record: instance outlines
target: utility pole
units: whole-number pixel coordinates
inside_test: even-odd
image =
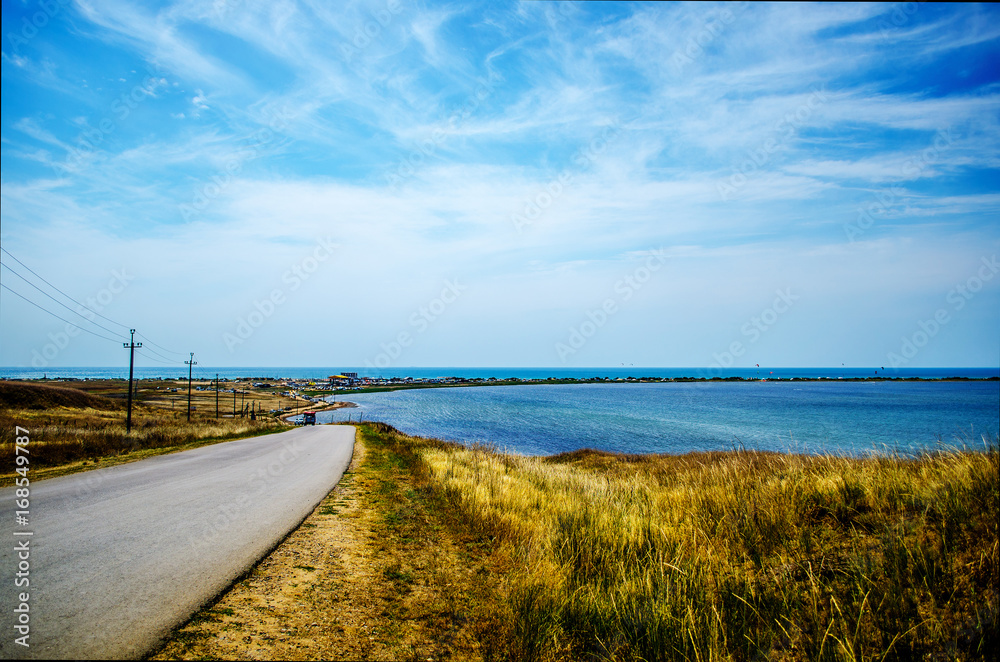
[[[219,373],[217,373],[216,378],[216,418],[219,419]]]
[[[132,389],[134,358],[134,349],[143,347],[141,343],[135,344],[134,339],[135,328],[130,330],[131,338],[130,343],[123,343],[124,348],[130,349],[130,362],[129,383],[127,411],[127,434],[130,433],[131,425],[131,418],[133,394]]]
[[[236,400],[237,390],[234,385],[233,389],[233,417],[235,420],[236,414]]]
[[[190,422],[191,402],[191,389],[192,373],[193,365],[197,365],[197,362],[193,361],[193,357],[194,353],[190,352],[190,361],[185,361],[185,363],[189,365],[189,387],[188,392],[187,415],[187,421]]]

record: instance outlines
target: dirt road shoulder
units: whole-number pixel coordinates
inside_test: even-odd
[[[415,484],[411,472],[392,451],[367,444],[359,431],[352,463],[340,482],[307,519],[274,552],[212,605],[192,618],[151,659],[441,659],[482,660],[480,645],[495,595],[482,543],[462,535],[459,528],[443,523],[437,506],[428,504],[429,496]]]

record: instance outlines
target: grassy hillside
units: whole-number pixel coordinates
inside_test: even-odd
[[[411,459],[426,487],[506,560],[508,569],[497,581],[502,598],[482,650],[487,659],[751,660],[983,659],[997,649],[1000,608],[998,597],[998,515],[1000,511],[1000,467],[996,440],[985,440],[982,451],[938,453],[918,458],[853,459],[758,453],[702,453],[679,456],[622,456],[588,450],[550,458],[529,458],[408,437],[381,423],[365,428],[365,437]]]
[[[89,462],[125,459],[148,451],[249,436],[266,432],[287,429],[287,425],[271,417],[262,417],[255,421],[244,418],[217,419],[204,412],[196,412],[188,423],[184,412],[140,403],[133,405],[132,433],[126,434],[126,409],[125,402],[72,388],[37,384],[0,381],[0,467],[0,486],[13,480],[15,425],[30,431],[30,465],[36,478],[43,478],[38,469],[66,466],[70,471],[80,469]]]
[[[83,409],[87,408],[107,411],[121,409],[125,404],[109,398],[92,394],[73,388],[21,382],[0,381],[0,409],[18,409],[39,410],[52,409],[60,407]]]

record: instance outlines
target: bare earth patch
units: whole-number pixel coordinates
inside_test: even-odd
[[[393,464],[381,450],[366,448],[359,433],[352,462],[340,483],[307,519],[276,550],[211,606],[197,615],[175,633],[150,659],[272,659],[482,660],[476,637],[479,607],[487,595],[486,569],[477,545],[462,538],[432,515],[408,470]]]

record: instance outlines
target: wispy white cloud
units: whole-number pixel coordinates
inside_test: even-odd
[[[798,5],[522,3],[510,6],[416,5],[375,0],[343,6],[316,1],[204,3],[193,0],[149,6],[114,0],[86,0],[73,6],[71,28],[37,37],[42,48],[4,53],[3,240],[31,254],[60,277],[114,263],[124,253],[142,274],[141,287],[163,310],[134,303],[129,312],[160,321],[188,345],[200,341],[164,310],[196,313],[221,353],[221,333],[320,238],[331,237],[342,248],[273,327],[291,333],[300,318],[333,328],[337,296],[350,299],[359,334],[338,339],[346,363],[358,363],[446,278],[462,278],[471,288],[448,332],[453,347],[470,337],[510,353],[484,356],[483,362],[521,363],[505,335],[522,335],[523,362],[552,362],[549,342],[653,248],[664,248],[672,266],[616,322],[589,360],[610,361],[614,342],[637,346],[651,362],[704,363],[727,324],[738,323],[777,287],[796,286],[816,302],[803,325],[832,344],[838,332],[897,296],[929,303],[983,251],[996,250],[1000,83],[977,64],[979,53],[997,51],[996,9],[924,7],[885,27],[886,5]],[[668,320],[691,359],[661,353],[655,328]],[[237,363],[296,362],[261,340],[255,354],[222,357]],[[851,242],[843,228],[873,203],[887,207]],[[962,80],[936,74],[945,60],[961,63]],[[846,321],[826,329],[824,304]],[[24,361],[13,349],[6,339],[0,361]],[[447,354],[413,353],[429,362],[448,363]],[[146,94],[133,91],[147,73],[155,80]]]

